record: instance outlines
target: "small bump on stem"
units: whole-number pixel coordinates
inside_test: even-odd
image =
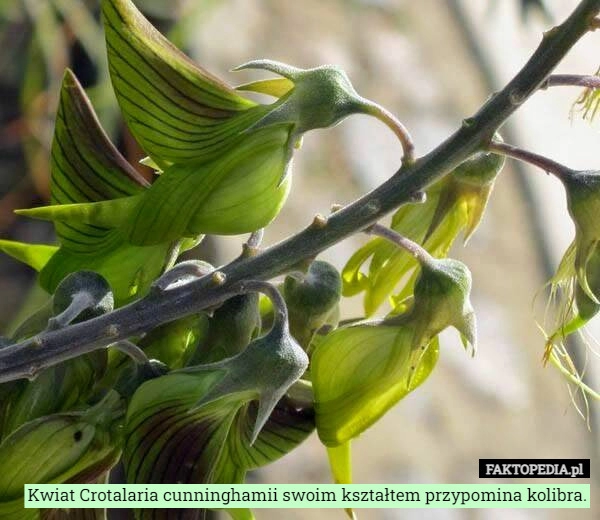
[[[421,204],[426,202],[427,200],[427,195],[425,191],[418,191],[414,193],[413,193],[410,198],[411,202]]]
[[[114,324],[110,324],[106,329],[106,336],[110,338],[113,337],[118,337],[120,331],[118,325]]]
[[[515,106],[520,106],[526,98],[522,93],[517,90],[514,90],[509,93],[509,99],[511,103]]]
[[[216,286],[220,286],[224,284],[226,280],[226,274],[220,271],[215,271],[211,276],[211,281],[212,285]]]
[[[329,219],[321,214],[316,214],[310,226],[316,229],[322,229],[326,227]]]

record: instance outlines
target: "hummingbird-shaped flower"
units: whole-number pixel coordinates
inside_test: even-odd
[[[243,85],[236,90],[192,62],[149,23],[130,0],[103,0],[102,7],[111,77],[116,97],[130,130],[149,157],[146,163],[154,166],[160,176],[149,186],[107,141],[73,75],[66,73],[53,147],[52,206],[18,211],[22,215],[54,221],[61,241],[61,250],[27,249],[4,243],[3,249],[44,270],[42,284],[51,291],[64,275],[78,267],[98,270],[110,283],[119,302],[140,294],[174,256],[182,240],[192,240],[203,234],[238,234],[255,231],[267,225],[278,214],[290,190],[292,155],[305,131],[333,126],[351,114],[364,113],[378,117],[398,135],[406,152],[405,162],[412,161],[412,145],[401,123],[382,107],[358,95],[344,72],[330,65],[306,70],[267,60],[250,61],[236,69],[264,69],[280,76]],[[277,98],[272,104],[260,104],[240,94],[243,90],[268,94]],[[118,187],[113,186],[115,176],[106,173],[107,161],[120,170]],[[121,275],[106,267],[105,256],[111,256],[113,265],[121,264]],[[83,265],[82,255],[97,265]],[[139,262],[139,252],[145,251],[145,261]],[[63,117],[71,111],[75,117]]]

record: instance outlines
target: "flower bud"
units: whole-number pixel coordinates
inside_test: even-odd
[[[239,354],[256,336],[260,329],[261,319],[259,311],[259,298],[257,293],[236,295],[223,303],[212,315],[208,320],[208,330],[206,335],[198,344],[195,352],[189,363],[191,365],[205,364],[222,360]]]
[[[338,304],[341,297],[341,278],[337,270],[329,263],[322,261],[313,261],[310,266],[307,273],[295,273],[286,277],[283,286],[283,293],[290,316],[290,332],[306,351],[316,331],[330,320],[336,321]]]

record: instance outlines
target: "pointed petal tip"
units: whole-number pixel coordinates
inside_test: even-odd
[[[250,445],[254,445],[255,442],[278,402],[285,392],[269,392],[261,395],[259,399],[259,405],[256,419],[251,438]]]
[[[244,63],[230,70],[235,72],[247,69],[255,69],[266,70],[282,76],[291,80],[293,80],[295,75],[303,70],[281,62],[267,59],[259,59],[257,60],[252,60]]]

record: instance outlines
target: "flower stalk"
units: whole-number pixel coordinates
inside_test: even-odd
[[[433,260],[432,255],[424,248],[415,242],[407,238],[393,230],[386,227],[377,223],[366,229],[366,233],[381,237],[400,247],[410,254],[421,264],[431,264]]]
[[[488,146],[488,150],[498,154],[501,154],[527,163],[537,167],[548,173],[553,175],[560,179],[564,179],[568,175],[572,174],[576,171],[551,159],[536,153],[526,150],[517,147],[509,144],[496,141],[491,141]]]

